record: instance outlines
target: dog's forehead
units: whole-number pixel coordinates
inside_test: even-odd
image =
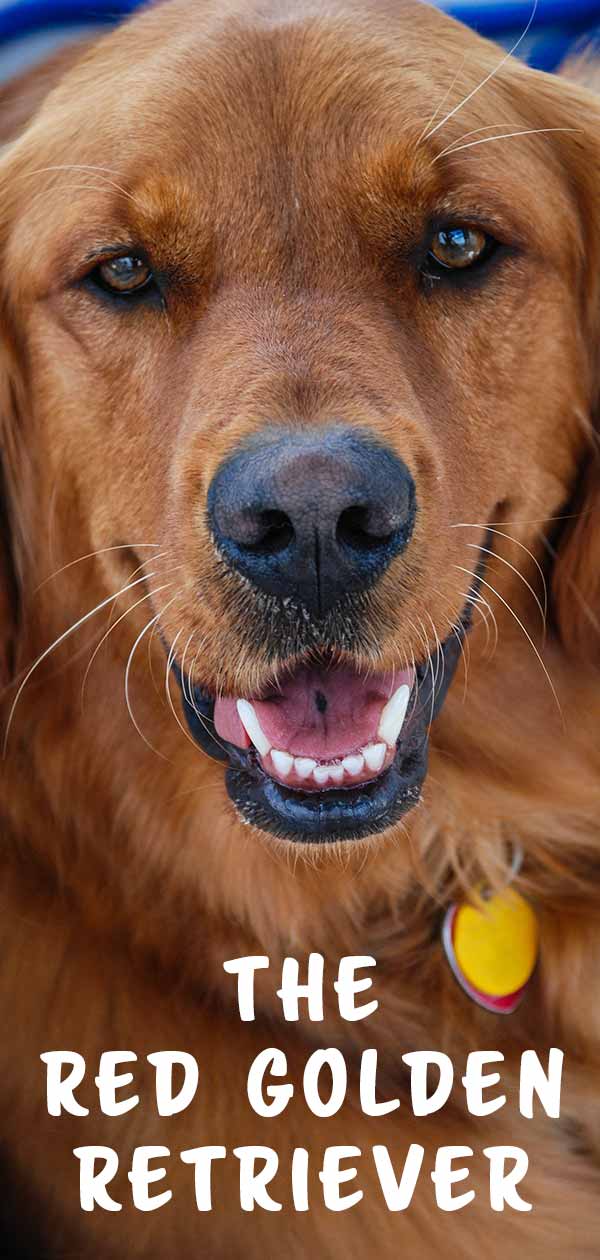
[[[413,0],[391,6],[382,0],[361,7],[343,2],[323,5],[233,3],[224,7],[171,0],[142,14],[99,43],[52,94],[30,134],[34,159],[42,146],[48,198],[36,198],[27,209],[31,242],[50,236],[65,255],[85,230],[89,245],[103,246],[122,235],[149,245],[164,243],[168,259],[195,255],[195,271],[203,262],[204,245],[220,252],[235,274],[266,249],[289,268],[297,239],[305,253],[317,240],[329,267],[355,264],[349,253],[348,218],[353,215],[363,235],[384,242],[421,231],[431,209],[449,203],[445,164],[436,160],[448,140],[494,125],[511,132],[524,127],[510,85],[526,71],[501,64],[502,52],[436,10]],[[510,169],[486,158],[485,146],[469,164],[470,209],[478,209],[478,188],[508,205],[522,203],[525,219],[532,219],[526,146],[513,151]],[[462,103],[448,134],[441,126],[458,101]],[[93,109],[81,111],[84,99],[93,100]]]
[[[388,9],[383,2],[360,7],[338,4],[307,8],[301,4],[237,5],[221,11],[176,0],[116,31],[63,85],[62,160],[91,165],[100,162],[118,172],[141,205],[163,216],[165,185],[180,189],[179,211],[187,200],[271,204],[272,210],[286,198],[291,206],[335,185],[335,205],[344,199],[339,179],[345,177],[351,197],[353,174],[374,181],[372,193],[384,192],[387,170],[392,174],[396,198],[404,189],[413,207],[437,184],[425,133],[442,116],[445,103],[459,97],[498,61],[497,50],[446,16],[413,0]],[[479,111],[477,100],[463,108],[461,131],[486,121],[497,90],[493,82],[487,87],[485,108]],[[81,99],[94,100],[94,111],[81,113]],[[505,119],[511,106],[503,100]]]
[[[123,156],[144,151],[165,164],[197,151],[206,161],[225,145],[228,152],[250,159],[275,143],[310,157],[311,145],[317,142],[323,147],[314,157],[327,158],[323,146],[342,148],[396,138],[407,128],[419,136],[454,85],[459,95],[470,77],[462,64],[471,58],[473,79],[493,66],[498,51],[470,31],[416,0],[407,0],[388,10],[384,2],[307,6],[301,3],[255,5],[252,0],[215,11],[211,6],[190,4],[188,0],[170,0],[114,32],[68,77],[62,93],[67,113],[70,102],[77,115],[75,141],[84,146],[110,126],[113,148]],[[81,113],[81,99],[94,97],[94,116]]]

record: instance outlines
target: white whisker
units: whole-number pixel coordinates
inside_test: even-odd
[[[85,688],[87,684],[87,680],[94,661],[102,646],[116,627],[138,607],[147,600],[155,596],[173,584],[168,583],[148,592],[122,613],[116,621],[110,625],[108,629],[102,637],[93,652],[88,663],[82,682],[80,697],[82,709],[84,705]]]
[[[37,175],[48,173],[71,171],[91,171],[103,180],[104,185],[111,187],[136,204],[140,204],[138,199],[131,193],[113,180],[108,178],[108,174],[116,174],[109,168],[100,166],[84,164],[57,164],[23,172],[21,178],[28,178]]]
[[[526,129],[503,133],[495,136],[481,138],[465,144],[452,144],[434,157],[431,162],[432,166],[443,157],[465,150],[494,142],[511,138],[560,132],[580,133],[582,129],[569,127],[546,127],[548,128]]]
[[[534,554],[524,543],[503,531],[494,528],[490,525],[487,530],[493,533],[516,545],[527,554],[537,568],[542,583],[543,591],[543,606],[542,617],[545,622],[547,617],[548,607],[548,595],[546,579],[542,566]],[[483,528],[479,525],[472,525],[469,523],[457,523],[450,528]]]
[[[194,748],[196,752],[207,756],[190,734],[183,724],[175,708],[170,688],[170,678],[171,670],[175,654],[176,644],[182,633],[181,629],[176,635],[173,640],[168,654],[165,673],[165,692],[170,709],[181,731]],[[182,689],[184,685],[182,672]]]
[[[481,577],[479,577],[479,581],[497,597],[519,626],[524,634],[536,656],[547,680],[556,704],[560,716],[564,727],[564,720],[561,705],[554,684],[540,653],[531,636],[523,623],[507,601],[503,597],[491,584]],[[471,577],[477,578],[477,575],[462,566],[455,565],[454,567]]]
[[[163,760],[170,762],[168,758],[151,744],[140,727],[134,715],[130,699],[129,681],[131,668],[137,647],[149,629],[156,625],[170,603],[174,602],[176,595],[172,600],[146,624],[134,642],[126,664],[124,682],[125,699],[129,715],[133,725],[139,736],[150,750]]]
[[[202,639],[193,661],[191,671],[185,672],[185,659],[189,645],[193,637],[193,631],[185,646],[180,666],[182,681],[181,685],[184,696],[192,709],[197,719],[208,735],[221,749],[227,756],[227,749],[217,735],[214,725],[198,708],[193,692],[192,674],[195,666],[200,648],[206,644],[206,637]],[[173,707],[169,688],[167,692],[171,709]],[[187,737],[191,738],[188,732],[184,730]],[[168,678],[170,665],[166,673]],[[193,740],[196,748],[200,747]],[[181,727],[179,720],[176,713],[175,715]],[[211,756],[208,753],[204,755]],[[203,753],[205,750],[200,749]]]
[[[496,652],[498,645],[499,634],[497,620],[491,605],[479,591],[476,595],[473,591],[468,592],[462,592],[463,597],[470,603],[474,610],[478,611],[486,627],[486,642],[484,651],[487,656],[491,635],[488,618],[483,610],[485,608],[488,610],[494,627],[494,645],[490,656],[490,660]]]
[[[538,0],[533,0],[532,12],[524,29],[516,41],[495,67],[450,111],[432,129],[428,131],[424,139],[429,139],[438,131],[453,117],[480,91],[494,78],[517,50],[527,35],[536,16],[538,5]]]
[[[483,552],[491,556],[505,565],[518,577],[527,588],[531,594],[538,608],[544,630],[546,625],[546,612],[535,590],[531,584],[519,570],[519,569],[499,554],[488,548],[475,544],[467,543],[466,546],[479,552]]]
[[[80,618],[66,630],[46,649],[38,657],[29,669],[20,685],[10,710],[7,722],[3,744],[3,757],[6,753],[9,735],[15,711],[24,689],[35,670],[58,646],[74,633],[92,617],[106,607],[118,597],[139,584],[148,580],[153,574],[143,576],[132,583],[128,584],[115,594],[110,595],[104,599],[94,608]]]
[[[426,134],[432,126],[439,113],[444,106],[457,81],[459,75],[464,66],[466,57],[466,53],[464,53],[458,68],[452,80],[438,104],[434,112],[426,124],[417,141],[417,148],[424,139]]]
[[[136,543],[134,544],[122,544],[98,549],[81,556],[69,562],[42,580],[42,582],[34,589],[34,594],[49,582],[70,568],[88,559],[110,552],[121,550],[128,550],[151,549],[156,550],[157,544],[144,544]],[[150,561],[154,562],[158,557],[152,557]]]

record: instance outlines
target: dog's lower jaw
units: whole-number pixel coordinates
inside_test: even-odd
[[[264,784],[243,770],[231,766],[226,772],[226,782],[229,795],[243,821],[282,840],[306,844],[330,844],[345,841],[366,839],[388,829],[419,802],[427,765],[427,740],[407,767],[398,751],[392,764],[382,777],[356,789],[329,790],[322,793],[310,793],[286,788],[266,776]]]

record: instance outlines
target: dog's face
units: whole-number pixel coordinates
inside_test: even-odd
[[[386,830],[420,800],[431,720],[441,709],[465,635],[493,598],[499,616],[519,603],[519,580],[536,585],[539,524],[566,510],[581,465],[593,400],[597,254],[585,222],[593,194],[592,99],[512,64],[497,69],[502,53],[441,15],[414,3],[310,12],[231,10],[173,3],[158,7],[101,43],[67,77],[4,160],[2,178],[7,194],[4,276],[7,318],[25,363],[39,477],[63,485],[84,512],[91,551],[129,545],[121,573],[125,585],[133,551],[148,578],[140,626],[165,655],[193,739],[212,756],[242,819],[283,839],[317,842],[364,837]],[[67,538],[61,544],[65,563],[86,548]],[[505,549],[506,521],[519,549]]]

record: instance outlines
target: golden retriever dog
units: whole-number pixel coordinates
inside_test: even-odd
[[[106,35],[64,51],[3,89],[0,167],[0,407],[2,471],[2,688],[1,1149],[6,1250],[11,1256],[105,1258],[419,1257],[599,1257],[600,961],[600,490],[598,448],[600,281],[600,107],[590,86],[535,72],[434,9],[414,1],[164,0]],[[533,906],[540,932],[539,966],[512,1016],[482,1010],[456,983],[439,938],[447,907],[509,883]],[[522,1052],[565,1051],[561,1118],[521,1116],[516,1102]],[[435,1049],[450,1055],[458,1084],[444,1109],[420,1118],[411,1111],[405,1053]],[[194,1104],[167,1119],[157,1114],[149,1054],[173,1049],[194,1055],[201,1075]],[[334,1046],[349,1065],[346,1100],[335,1116],[318,1119],[302,1100],[303,1067],[314,1049]],[[277,993],[284,958],[297,958],[303,977],[311,951],[325,957],[325,1019],[285,1020]],[[249,1064],[268,1046],[284,1050],[295,1097],[279,1117],[258,1118],[245,1095]],[[484,1148],[505,1144],[528,1151],[527,1211],[492,1209]],[[359,1147],[362,1200],[347,1212],[327,1209],[317,1175],[327,1146]],[[377,1189],[371,1147],[388,1146],[398,1176],[411,1142],[425,1147],[425,1163],[408,1210],[391,1212]],[[281,1164],[268,1189],[282,1210],[243,1209],[234,1150],[248,1143],[274,1148]],[[468,1051],[499,1050],[505,1107],[472,1117],[459,1084]],[[76,1149],[93,1144],[118,1151],[119,1169],[107,1188],[122,1210],[81,1210]],[[369,955],[378,1010],[366,1021],[341,1018],[333,987],[340,959]],[[469,1208],[449,1213],[436,1206],[430,1174],[440,1146],[471,1147]],[[48,1114],[43,1056],[54,1049],[83,1055],[87,1073],[74,1095],[89,1114]],[[138,1106],[111,1118],[100,1108],[94,1080],[103,1051],[131,1051]],[[131,1153],[142,1145],[158,1146],[173,1198],[158,1211],[140,1212],[131,1199]],[[212,1212],[197,1211],[193,1172],[178,1153],[212,1143],[229,1152],[214,1168]],[[256,954],[271,960],[255,977],[255,1020],[239,1021],[236,981],[222,963]],[[359,1105],[358,1069],[363,1049],[377,1049],[379,1094],[402,1105],[376,1118]],[[296,1147],[309,1151],[309,1212],[292,1203],[288,1165]]]

